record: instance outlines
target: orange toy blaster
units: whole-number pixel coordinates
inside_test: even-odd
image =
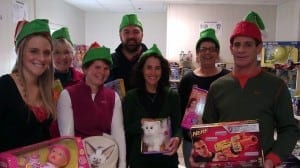
[[[258,139],[256,136],[252,135],[247,135],[244,133],[240,133],[242,134],[235,135],[230,138],[231,139],[226,139],[216,143],[214,146],[216,152],[222,152],[228,157],[238,157],[238,154],[244,150],[248,149],[249,147],[257,144],[258,143]]]

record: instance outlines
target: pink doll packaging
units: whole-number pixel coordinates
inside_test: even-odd
[[[190,130],[193,125],[202,124],[202,118],[204,107],[206,101],[207,91],[199,88],[196,86],[194,86],[191,91],[187,106],[185,110],[185,115],[184,113],[183,119],[181,123],[181,126],[186,129]]]
[[[0,168],[76,168],[87,168],[89,167],[85,152],[81,138],[65,136],[27,146],[15,149],[0,153]]]

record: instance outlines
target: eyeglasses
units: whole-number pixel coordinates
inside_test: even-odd
[[[207,48],[203,47],[198,50],[202,53],[208,52],[206,51],[213,52],[217,52],[220,50],[218,48],[214,47]]]

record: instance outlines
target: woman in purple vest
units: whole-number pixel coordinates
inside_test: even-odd
[[[123,122],[123,117],[121,105],[121,101],[117,93],[113,90],[103,86],[104,82],[108,78],[112,61],[109,48],[102,47],[97,43],[95,41],[85,55],[83,59],[82,69],[85,76],[83,80],[76,84],[68,87],[61,92],[57,105],[58,115],[58,124],[61,137],[66,135],[75,136],[83,138],[91,136],[98,136],[104,133],[109,134],[116,140],[119,148],[119,168],[126,166],[126,162],[125,155],[126,157],[125,140]]]

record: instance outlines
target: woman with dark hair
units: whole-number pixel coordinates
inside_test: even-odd
[[[143,53],[140,59],[134,68],[132,79],[135,83],[135,89],[128,91],[123,101],[123,106],[124,120],[127,152],[127,163],[132,168],[141,168],[139,167],[148,168],[158,167],[169,168],[177,168],[179,163],[178,159],[177,150],[181,141],[181,131],[180,122],[181,118],[180,113],[180,106],[178,94],[170,88],[169,83],[170,68],[167,60],[162,55],[154,43],[153,47]],[[171,137],[166,146],[166,150],[164,153],[144,154],[141,151],[141,139],[143,134],[141,121],[145,119],[163,119],[165,118],[169,118],[171,122]]]
[[[188,100],[190,96],[192,88],[196,86],[201,89],[208,91],[211,83],[220,77],[225,75],[231,71],[219,68],[215,65],[219,59],[220,47],[219,42],[215,34],[214,29],[208,28],[200,33],[200,37],[196,44],[196,61],[198,66],[195,70],[190,72],[183,76],[180,82],[178,90],[181,100],[181,112],[183,117],[186,108],[188,104]],[[187,168],[190,168],[189,160],[190,152],[192,149],[192,145],[190,136],[189,129],[183,128],[183,134],[184,138],[182,148],[183,148],[183,152],[185,164]]]

